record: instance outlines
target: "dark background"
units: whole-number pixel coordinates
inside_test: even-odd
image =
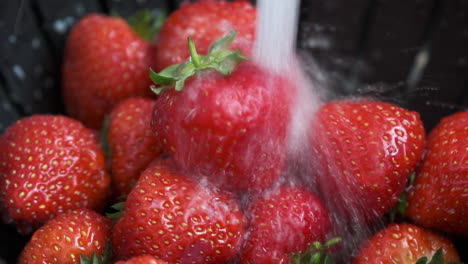
[[[369,95],[398,104],[421,113],[422,118],[428,131],[444,116],[468,108],[468,0],[302,0],[298,40],[299,53],[306,58],[313,57],[318,68],[310,67],[310,76],[328,88],[327,100],[349,95]],[[15,120],[36,113],[63,113],[63,107],[60,101],[60,68],[62,60],[64,43],[70,28],[80,17],[90,12],[108,13],[113,10],[125,17],[143,7],[150,8],[155,12],[175,10],[181,1],[159,0],[76,0],[72,1],[54,0],[0,0],[0,133]],[[11,226],[0,225],[0,262],[14,263],[23,245],[30,238],[18,236]],[[466,238],[455,238],[461,252],[467,252]],[[428,59],[427,64],[416,63],[423,57]],[[325,77],[317,72],[325,73]]]

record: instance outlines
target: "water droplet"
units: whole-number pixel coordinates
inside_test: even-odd
[[[316,36],[310,38],[305,41],[305,44],[307,48],[326,49],[330,48],[330,43],[329,39],[323,36]]]
[[[65,33],[67,29],[67,25],[66,25],[65,21],[61,20],[56,20],[53,25],[54,30],[58,33],[63,33],[61,34]]]
[[[8,41],[12,44],[15,44],[17,39],[15,35],[11,35],[8,37]]]
[[[75,20],[75,18],[70,16],[64,17],[66,18],[56,20],[53,24],[53,29],[58,33],[63,34],[74,24]]]
[[[26,75],[25,74],[24,70],[23,69],[20,65],[14,64],[16,65],[13,65],[12,69],[15,74],[19,79],[24,80]]]
[[[4,101],[2,104],[3,109],[6,111],[10,111],[12,110],[12,106],[11,105],[8,101]]]
[[[38,38],[34,38],[31,43],[33,49],[38,49],[40,47],[41,43],[40,39]]]
[[[80,3],[75,6],[75,10],[78,15],[83,15],[85,13],[85,9],[83,5]]]

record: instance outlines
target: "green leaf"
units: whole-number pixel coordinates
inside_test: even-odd
[[[82,254],[80,254],[80,260],[79,264],[111,264],[112,252],[109,241],[107,241],[104,249],[102,257],[99,257],[96,252],[93,252],[92,256],[89,258]]]
[[[321,264],[320,261],[321,257],[320,253],[315,253],[317,254],[313,254],[310,259],[308,263],[306,264]]]
[[[145,40],[152,41],[156,35],[160,30],[165,21],[167,16],[164,12],[153,12],[148,9],[144,9],[137,12],[133,15],[128,18],[127,22],[137,34]]]
[[[416,263],[417,264],[426,264],[428,259],[426,258],[428,257],[423,256],[425,257],[422,257],[419,259],[418,260]]]
[[[337,237],[333,238],[327,241],[324,245],[325,248],[328,249],[332,246],[342,241],[342,238],[340,237]]]
[[[318,241],[313,242],[312,244],[315,249],[320,250],[322,248],[322,244]]]
[[[124,214],[125,210],[125,202],[118,202],[111,206],[112,210],[113,209],[117,211],[113,213],[108,213],[107,212],[106,217],[112,220],[114,221],[112,222],[117,222],[121,217]]]
[[[159,74],[155,72],[150,68],[150,79],[155,83],[162,85],[169,85],[178,80],[172,77],[173,73],[177,67],[177,65],[173,65],[168,68],[164,69],[166,70],[159,73]]]
[[[397,207],[398,213],[400,213],[400,215],[404,215],[407,207],[407,193],[406,191],[402,193],[399,199],[399,204],[398,202]]]
[[[222,37],[217,40],[210,46],[209,50],[209,54],[225,49],[227,49],[228,45],[230,45],[235,38],[237,34],[238,33],[234,30]]]
[[[404,216],[408,205],[407,202],[407,195],[409,190],[412,186],[414,182],[416,175],[414,171],[409,177],[408,184],[406,188],[399,197],[398,202],[395,207],[390,210],[388,214],[390,222],[394,222],[397,216]]]
[[[228,44],[232,42],[237,32],[233,31],[227,35],[219,39],[212,44],[210,48],[210,52],[206,55],[201,55],[197,52],[195,43],[190,35],[187,40],[188,46],[190,53],[190,58],[182,64],[176,65],[172,65],[157,73],[150,69],[150,78],[159,87],[151,87],[152,91],[158,94],[162,92],[164,89],[172,87],[177,91],[181,91],[183,88],[186,80],[201,71],[209,69],[212,69],[224,75],[230,75],[239,63],[247,59],[246,57],[242,55],[240,50],[234,51],[227,49]]]
[[[151,85],[150,88],[155,94],[159,95],[164,89],[163,87],[157,87],[153,85]]]
[[[444,264],[445,263],[443,251],[443,248],[441,247],[436,251],[432,257],[432,258],[429,263],[427,262],[428,260],[429,259],[425,256],[420,258],[415,264]],[[450,262],[447,264],[462,264],[464,263],[458,262]]]
[[[439,248],[435,253],[432,258],[430,262],[427,264],[444,264],[444,261],[443,248]]]
[[[323,263],[331,264],[332,262],[331,257],[327,254],[327,250],[332,246],[342,241],[341,237],[336,237],[329,240],[324,244],[323,244],[318,241],[313,242],[309,248],[306,252],[299,252],[292,255],[291,259],[294,264],[325,264]]]

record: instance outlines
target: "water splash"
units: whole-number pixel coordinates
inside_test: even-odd
[[[338,196],[350,196],[354,194],[333,187],[333,179],[319,179],[320,165],[314,158],[309,138],[310,128],[316,111],[322,104],[319,94],[326,91],[326,87],[321,86],[322,82],[313,82],[312,80],[326,79],[327,75],[323,73],[310,57],[304,66],[296,54],[296,43],[300,0],[287,1],[283,0],[257,0],[258,12],[256,39],[254,47],[254,61],[271,71],[286,76],[296,84],[295,103],[291,112],[291,119],[288,142],[289,152],[289,163],[284,174],[283,180],[293,184],[302,184],[306,186],[313,192],[321,196],[322,200],[328,207],[333,228],[330,233],[330,237],[341,236],[344,241],[339,249],[335,251],[335,259],[348,263],[355,251],[366,238],[382,225],[378,220],[375,224],[363,223],[360,208],[352,208],[350,215],[333,206],[332,201]],[[314,71],[311,79],[304,73],[304,69],[311,68],[311,64]]]

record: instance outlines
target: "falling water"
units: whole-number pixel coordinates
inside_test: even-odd
[[[353,195],[346,192],[346,189],[329,192],[331,185],[326,181],[316,179],[317,165],[308,145],[308,131],[315,112],[322,103],[317,95],[327,87],[321,87],[310,80],[302,70],[311,65],[303,65],[296,54],[296,44],[298,21],[298,15],[300,4],[300,0],[257,0],[258,9],[257,37],[254,49],[254,58],[256,62],[269,70],[279,74],[286,75],[295,82],[298,88],[296,96],[295,106],[291,113],[292,115],[289,131],[290,164],[285,173],[285,180],[295,184],[295,178],[301,178],[300,183],[309,187],[312,191],[320,196],[329,209],[333,227],[329,237],[341,236],[344,241],[338,250],[334,251],[338,263],[348,263],[352,255],[359,246],[372,232],[367,223],[363,223],[360,210],[352,210],[351,215],[344,216],[339,210],[330,203],[336,195]]]
[[[297,31],[298,21],[299,0],[259,0],[257,4],[258,8],[257,37],[254,49],[254,56],[256,61],[269,69],[277,72],[282,70],[286,67],[289,67],[295,51]]]

